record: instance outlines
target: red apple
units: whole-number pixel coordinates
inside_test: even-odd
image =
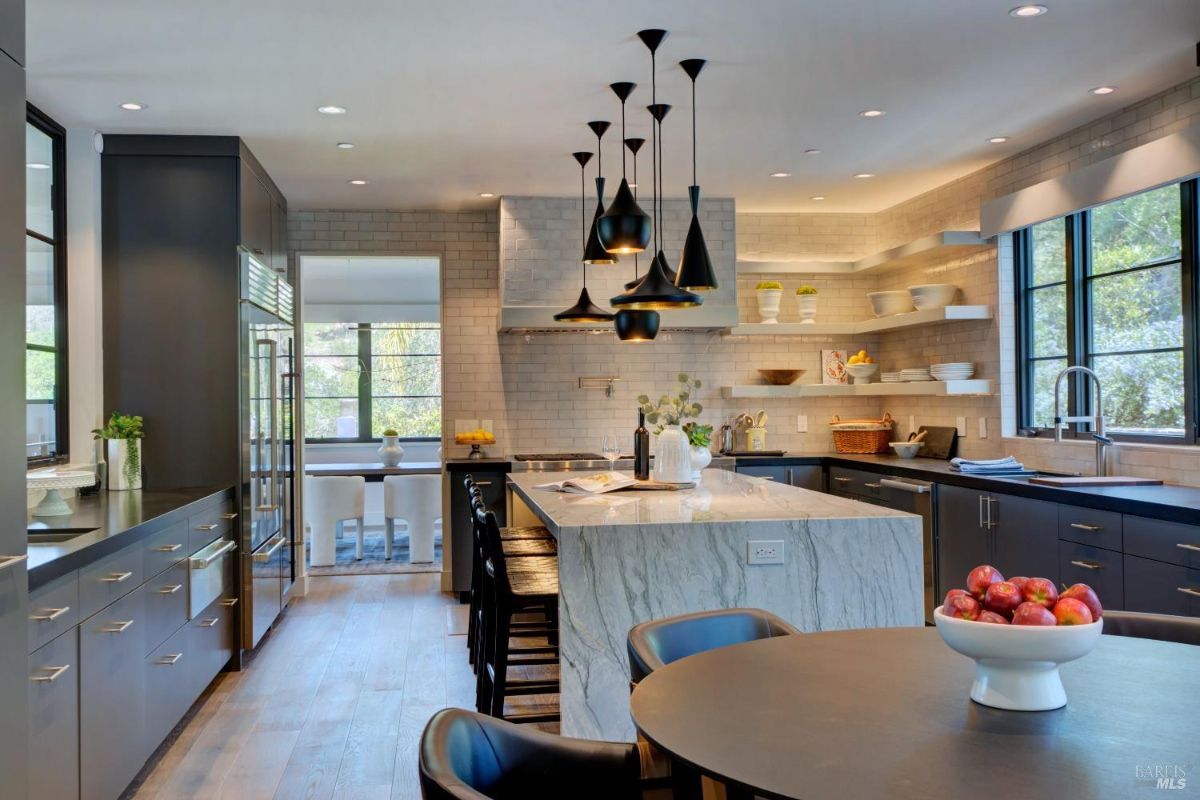
[[[1053,609],[1053,615],[1056,619],[1058,625],[1083,625],[1090,624],[1094,621],[1087,605],[1079,599],[1071,598],[1063,598],[1058,600]]]
[[[967,590],[979,601],[983,600],[988,586],[1005,580],[1002,574],[991,565],[980,565],[970,571],[966,582]]]
[[[987,587],[983,604],[987,610],[1002,616],[1008,619],[1024,599],[1022,593],[1016,585],[1006,580],[998,583],[994,583]]]
[[[974,621],[978,618],[981,609],[977,600],[969,595],[963,594],[948,599],[943,607],[943,613],[947,616],[955,618]]]
[[[1055,616],[1049,609],[1035,602],[1023,602],[1017,608],[1013,616],[1012,624],[1017,625],[1048,626],[1053,626],[1057,624],[1057,620]]]
[[[969,596],[969,593],[962,589],[952,589],[948,591],[942,605],[947,605],[951,598],[961,596]]]
[[[1026,582],[1023,594],[1025,601],[1035,603],[1047,609],[1052,609],[1058,599],[1057,589],[1052,581],[1044,578],[1030,578]]]
[[[1094,621],[1101,618],[1103,612],[1101,604],[1095,591],[1088,584],[1076,583],[1059,594],[1060,601],[1069,598],[1076,599],[1084,603],[1088,608]]]
[[[1029,577],[1020,576],[1016,577],[1008,578],[1008,582],[1016,585],[1023,595],[1024,594],[1025,586],[1029,580]]]
[[[1009,624],[1009,620],[1002,615],[989,610],[985,610],[980,613],[977,621],[984,623],[1001,624]]]

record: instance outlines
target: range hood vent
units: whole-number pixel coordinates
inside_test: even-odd
[[[498,330],[502,333],[577,333],[615,332],[612,323],[579,323],[557,322],[552,318],[558,309],[544,306],[504,306],[500,308]],[[658,311],[661,316],[660,331],[697,332],[728,329],[738,323],[738,310],[734,306],[705,306],[695,308]]]

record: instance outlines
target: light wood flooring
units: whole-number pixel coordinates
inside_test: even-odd
[[[465,607],[438,590],[438,574],[396,574],[309,578],[309,595],[294,600],[277,628],[242,672],[222,674],[178,731],[175,740],[162,747],[126,796],[137,800],[299,798],[419,799],[416,747],[423,725],[436,710],[448,706],[474,707],[474,678],[466,660]]]

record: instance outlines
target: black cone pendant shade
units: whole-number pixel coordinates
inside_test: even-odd
[[[656,338],[660,324],[660,316],[657,311],[645,310],[619,310],[615,316],[614,327],[619,340],[625,342],[643,342],[652,341]],[[634,188],[637,189],[637,154],[645,142],[643,138],[627,138],[623,142],[633,155],[633,166]],[[625,289],[632,289],[641,282],[641,277],[638,273],[638,255],[634,254],[634,280],[625,285]]]
[[[609,208],[597,222],[596,227],[600,243],[608,253],[631,254],[645,250],[652,237],[652,220],[638,205],[625,175],[625,157],[622,149],[622,180],[612,203]],[[625,102],[635,87],[634,82],[611,83],[611,88],[621,102],[622,140],[625,133]]]
[[[712,290],[718,287],[717,281],[698,218],[700,188],[696,180],[696,122],[695,81],[707,62],[702,59],[689,59],[679,63],[691,79],[692,90],[693,184],[688,188],[692,214],[691,220],[681,256],[675,282],[677,286],[695,292]]]
[[[617,255],[607,252],[600,241],[597,228],[600,219],[604,213],[603,198],[605,182],[602,170],[602,157],[600,153],[601,138],[610,126],[608,121],[592,121],[587,124],[597,137],[598,169],[596,184],[598,201],[590,229],[586,240],[583,259],[585,263],[601,265],[617,263],[618,259]]]
[[[561,322],[608,322],[613,320],[613,315],[598,307],[592,302],[586,286],[587,270],[587,263],[585,259],[583,266],[583,286],[576,304],[569,308],[554,315],[554,320]],[[576,152],[572,154],[581,167],[581,232],[586,247],[587,238],[586,211],[587,204],[584,177],[584,170],[592,154],[588,152]]]
[[[625,145],[633,155],[633,171],[634,183],[631,185],[636,189],[638,184],[637,171],[637,157],[641,147],[645,144],[646,140],[642,138],[628,138],[624,140]],[[638,256],[636,253],[634,259],[634,279],[624,284],[625,290],[630,290],[634,288],[641,282],[642,278],[639,271]],[[656,313],[654,312],[637,312],[640,313]],[[635,190],[635,199],[637,195]]]

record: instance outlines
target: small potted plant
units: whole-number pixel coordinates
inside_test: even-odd
[[[125,415],[114,410],[105,426],[92,431],[95,440],[105,440],[105,452],[107,464],[108,488],[112,490],[140,490],[143,484],[141,464],[141,440],[144,436],[143,427],[143,417],[134,415]]]
[[[817,300],[818,290],[814,287],[805,283],[796,289],[796,296],[797,308],[802,324],[814,324],[817,307]]]
[[[783,286],[779,281],[762,281],[757,284],[756,291],[758,306],[761,322],[771,324],[778,323],[777,317],[779,316]]]
[[[683,425],[683,430],[689,440],[692,471],[692,479],[698,481],[701,477],[701,472],[711,463],[712,457],[710,449],[712,439],[713,425],[701,425],[696,422],[689,422]]]
[[[387,428],[382,433],[382,446],[377,450],[381,463],[386,467],[397,467],[400,463],[405,451],[399,444],[399,432],[393,428]]]

